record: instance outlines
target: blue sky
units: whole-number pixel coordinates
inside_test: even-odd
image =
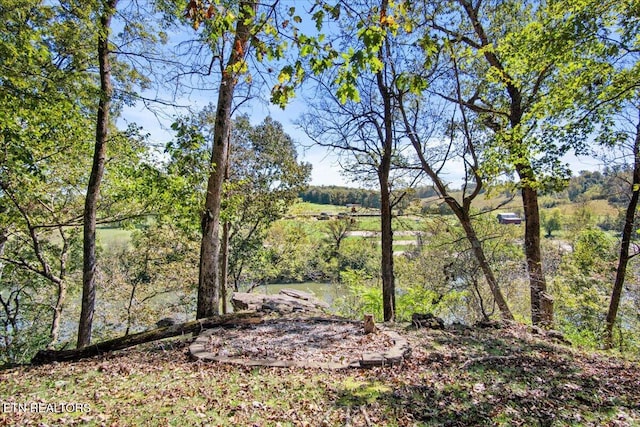
[[[251,109],[245,108],[242,112],[248,113],[254,124],[260,123],[265,117],[269,115],[282,124],[284,129],[297,142],[299,159],[312,164],[312,170],[311,185],[331,185],[357,187],[361,185],[350,181],[342,175],[337,155],[322,147],[314,146],[306,134],[294,123],[303,112],[304,106],[300,100],[295,100],[285,111],[276,106],[257,103]],[[149,142],[162,148],[173,136],[170,127],[173,117],[179,114],[178,110],[164,110],[165,117],[158,117],[142,106],[126,107],[119,121],[120,127],[125,127],[126,123],[134,122],[143,127],[144,131],[150,134]],[[570,153],[564,158],[570,165],[575,176],[582,170],[598,170],[601,166],[598,160],[590,157],[578,157]],[[449,169],[447,179],[454,186],[460,186],[462,182],[462,174],[459,167],[454,164]],[[202,108],[206,105],[201,102],[190,102],[194,109]]]
[[[250,109],[242,110],[250,116],[254,124],[258,124],[269,115],[282,124],[284,129],[297,142],[299,160],[313,164],[311,185],[320,185],[359,186],[350,182],[343,177],[336,156],[323,148],[314,146],[309,138],[294,123],[303,110],[297,101],[285,110],[275,106],[267,106],[259,104]],[[158,117],[141,105],[139,106],[125,108],[118,123],[120,127],[125,127],[129,123],[135,123],[143,127],[144,131],[150,135],[149,140],[151,144],[162,147],[173,137],[170,127],[173,118],[181,112],[175,109],[169,108],[164,111],[165,117]],[[194,109],[205,107],[205,103],[191,102]]]

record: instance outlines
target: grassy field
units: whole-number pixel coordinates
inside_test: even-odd
[[[0,425],[179,426],[550,426],[632,426],[640,424],[640,365],[608,354],[583,353],[533,334],[524,326],[511,326],[503,329],[465,329],[402,331],[412,345],[412,357],[399,367],[384,367],[361,370],[328,371],[297,368],[251,368],[211,363],[196,363],[187,356],[187,339],[160,342],[75,363],[60,363],[48,366],[25,366],[0,371]]]
[[[99,243],[105,250],[114,250],[121,247],[128,245],[130,241],[133,230],[128,229],[114,228],[98,228],[96,231],[96,236]]]

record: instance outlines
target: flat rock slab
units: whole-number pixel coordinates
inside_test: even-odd
[[[249,366],[291,367],[330,369],[339,369],[397,365],[410,355],[411,349],[406,339],[396,332],[383,327],[376,333],[364,334],[363,322],[331,318],[304,318],[302,319],[271,319],[257,325],[209,329],[202,332],[190,346],[190,354],[197,360],[236,364]]]
[[[293,313],[313,313],[318,314],[323,312],[330,308],[328,304],[320,300],[310,293],[289,289],[283,289],[278,294],[270,295],[254,293],[233,292],[231,302],[236,311],[251,310],[265,312],[275,312],[283,315]]]

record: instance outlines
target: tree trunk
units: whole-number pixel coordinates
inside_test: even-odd
[[[518,167],[517,169],[521,182],[525,183],[521,191],[522,196],[525,220],[525,252],[530,284],[531,306],[531,317],[533,325],[539,325],[545,327],[551,327],[553,320],[553,309],[551,297],[547,294],[546,281],[544,276],[540,243],[540,219],[537,190],[531,187],[533,179],[530,168]]]
[[[231,237],[230,233],[231,229],[231,224],[228,220],[223,223],[223,231],[221,248],[220,267],[220,284],[222,308],[222,314],[227,314],[228,310],[227,303],[228,292],[229,262],[229,246]],[[231,150],[230,146],[227,155],[227,162],[225,171],[224,182],[228,182],[230,178],[230,170],[231,166],[230,162]]]
[[[475,257],[486,279],[495,301],[501,313],[502,318],[506,320],[515,320],[503,295],[493,272],[486,257],[480,241],[471,223],[471,219],[465,210],[461,210],[460,214],[456,213],[463,227],[466,236],[471,245]]]
[[[230,57],[221,78],[214,129],[214,137],[211,162],[212,168],[208,181],[205,208],[202,218],[202,237],[200,254],[199,279],[196,315],[198,319],[212,316],[219,313],[220,275],[219,265],[221,244],[220,233],[220,215],[223,184],[228,160],[229,141],[231,128],[231,113],[234,91],[237,81],[237,74],[235,70],[244,59],[245,53],[248,47],[251,27],[257,7],[256,1],[241,1],[240,10],[236,25],[236,30]]]
[[[96,224],[97,208],[106,157],[106,146],[108,137],[109,121],[109,113],[112,95],[111,72],[109,57],[109,37],[111,21],[118,0],[107,0],[104,4],[104,8],[100,21],[98,41],[98,55],[101,92],[98,106],[96,126],[96,138],[92,168],[86,195],[83,219],[84,223],[83,238],[83,285],[81,311],[78,330],[77,347],[81,348],[90,344],[91,340],[93,316],[95,308],[95,296],[96,292],[95,275],[97,262],[96,257]]]
[[[0,281],[2,278],[4,268],[4,264],[1,259],[4,255],[5,245],[8,240],[7,230],[3,229],[0,233]]]
[[[55,362],[74,361],[142,344],[176,336],[199,332],[204,329],[227,325],[248,324],[253,324],[261,322],[261,316],[254,312],[242,312],[221,316],[216,316],[175,325],[124,336],[114,339],[72,350],[41,350],[32,358],[31,364],[42,364]]]
[[[395,320],[395,284],[394,271],[393,248],[392,216],[390,194],[388,184],[388,175],[384,177],[384,171],[380,177],[381,199],[381,248],[382,254],[381,259],[383,298],[383,316],[385,322]]]
[[[229,252],[230,230],[231,223],[227,220],[223,225],[223,231],[220,266],[220,279],[222,310],[222,314],[226,314],[228,310],[227,304],[228,290],[228,280]]]
[[[376,83],[383,102],[382,149],[382,153],[377,173],[380,187],[381,207],[381,266],[383,298],[383,318],[385,322],[395,320],[395,285],[393,251],[392,210],[391,196],[389,179],[390,175],[394,141],[393,128],[392,93],[385,80],[384,69],[376,74]],[[380,51],[379,56],[383,64],[387,63],[383,55],[388,55],[388,38]],[[381,13],[385,15],[388,4],[388,0],[381,0]]]
[[[374,333],[376,330],[376,328],[373,314],[364,314],[364,333],[367,334]]]
[[[626,211],[619,257],[613,289],[605,324],[604,345],[605,349],[609,349],[613,348],[613,331],[621,298],[628,262],[632,256],[629,252],[632,235],[634,231],[634,223],[640,195],[640,117],[636,129],[636,133],[633,150],[634,162],[633,175],[631,189],[631,198],[628,204]]]
[[[69,249],[69,243],[61,226],[59,230],[63,243],[63,245],[60,257],[60,265],[59,280],[55,280],[54,282],[57,286],[57,297],[56,302],[53,308],[53,314],[50,334],[51,338],[47,348],[53,348],[58,343],[63,309],[67,294],[67,288],[66,277],[68,253]]]

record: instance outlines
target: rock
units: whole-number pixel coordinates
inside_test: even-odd
[[[265,295],[262,294],[246,293],[233,292],[231,301],[233,306],[236,311],[249,310],[257,311],[263,305]]]
[[[312,301],[316,299],[316,297],[312,294],[307,292],[291,289],[282,289],[279,293],[279,294],[283,294],[294,298],[308,301]]]
[[[564,335],[560,332],[555,330],[550,330],[546,331],[546,336],[551,339],[566,345],[570,346],[573,344],[568,340],[566,339]]]
[[[266,312],[275,312],[281,314],[288,314],[294,312],[298,312],[319,313],[329,308],[328,304],[318,299],[310,293],[288,289],[283,289],[278,295],[271,295],[248,293],[234,292],[231,301],[235,310],[250,310]]]
[[[291,305],[276,301],[265,301],[260,308],[259,311],[268,312],[276,312],[280,314],[287,314],[291,313],[295,310]],[[297,310],[300,311],[302,310]]]
[[[412,313],[412,327],[419,328],[440,329],[444,329],[444,321],[430,313]]]
[[[165,317],[156,322],[156,326],[159,328],[165,327],[172,326],[178,323],[175,318],[171,317]]]

